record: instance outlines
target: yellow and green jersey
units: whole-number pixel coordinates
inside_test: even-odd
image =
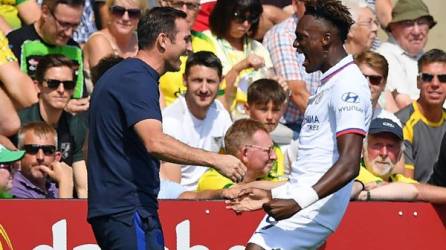
[[[433,170],[433,166],[438,158],[442,138],[446,131],[446,110],[443,109],[442,118],[436,122],[429,121],[422,113],[417,102],[415,101],[410,105],[396,113],[396,115],[401,121],[403,125],[403,131],[405,150],[404,149],[405,169],[414,169],[414,179],[421,182],[427,182]]]
[[[160,89],[163,95],[166,106],[168,106],[174,102],[177,98],[179,96],[184,94],[186,90],[186,87],[183,82],[183,75],[185,70],[185,66],[187,58],[187,56],[180,57],[181,62],[181,66],[180,71],[176,72],[167,72],[160,78],[159,83]],[[192,31],[192,46],[193,52],[204,51],[209,51],[215,53],[215,49],[212,43],[206,35],[200,32]]]
[[[205,172],[199,179],[197,187],[197,191],[210,190],[217,190],[229,188],[235,184],[234,182],[227,178],[222,175],[214,169],[211,168]],[[274,150],[278,159],[273,163],[273,165],[271,169],[266,176],[259,178],[260,180],[279,181],[283,181],[288,179],[285,175],[284,160],[284,156],[279,146],[274,145]]]
[[[373,182],[383,182],[386,180],[384,180],[380,177],[375,175],[366,168],[364,164],[364,161],[361,161],[360,173],[359,174],[355,179],[365,184]],[[390,178],[389,182],[399,182],[411,184],[415,183],[419,183],[415,180],[404,176],[405,175],[399,174],[394,174],[390,176]]]

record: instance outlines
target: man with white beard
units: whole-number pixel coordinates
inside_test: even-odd
[[[384,118],[375,118],[371,123],[366,141],[363,147],[363,160],[361,164],[360,172],[354,183],[352,193],[352,199],[361,200],[411,200],[424,201],[434,203],[446,203],[446,188],[425,184],[419,183],[413,179],[405,177],[401,174],[394,174],[395,165],[401,157],[404,149],[403,142],[403,132],[401,127],[392,120]]]

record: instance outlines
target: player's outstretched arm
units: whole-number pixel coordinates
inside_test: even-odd
[[[240,160],[231,155],[227,155],[219,154],[191,147],[163,133],[162,129],[162,125],[159,120],[151,119],[145,119],[135,124],[134,129],[143,142],[148,152],[162,160],[179,164],[192,165],[198,165],[212,167],[225,176],[236,182],[241,182],[246,172],[246,168]]]

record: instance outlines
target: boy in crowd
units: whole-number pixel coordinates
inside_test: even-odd
[[[285,110],[286,104],[286,93],[279,83],[277,81],[270,79],[260,79],[253,82],[248,89],[247,98],[247,103],[245,108],[250,118],[261,122],[270,134],[276,129]],[[285,167],[284,155],[280,147],[274,141],[274,150],[277,158],[273,165],[272,169],[268,174],[267,179],[271,180],[275,179],[282,180],[286,180],[285,174],[289,168]]]

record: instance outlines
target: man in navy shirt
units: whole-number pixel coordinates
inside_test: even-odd
[[[188,53],[191,48],[191,36],[185,13],[168,7],[157,7],[144,14],[137,27],[139,52],[136,57],[124,60],[107,71],[97,82],[91,101],[91,107],[89,116],[88,177],[89,186],[88,193],[88,219],[92,226],[97,242],[102,249],[164,249],[163,235],[157,212],[157,196],[159,189],[159,159],[187,165],[196,165],[213,166],[221,173],[235,181],[241,181],[247,169],[236,157],[208,152],[190,147],[162,133],[162,120],[159,102],[158,78],[167,71],[178,71],[181,65],[180,56]]]

